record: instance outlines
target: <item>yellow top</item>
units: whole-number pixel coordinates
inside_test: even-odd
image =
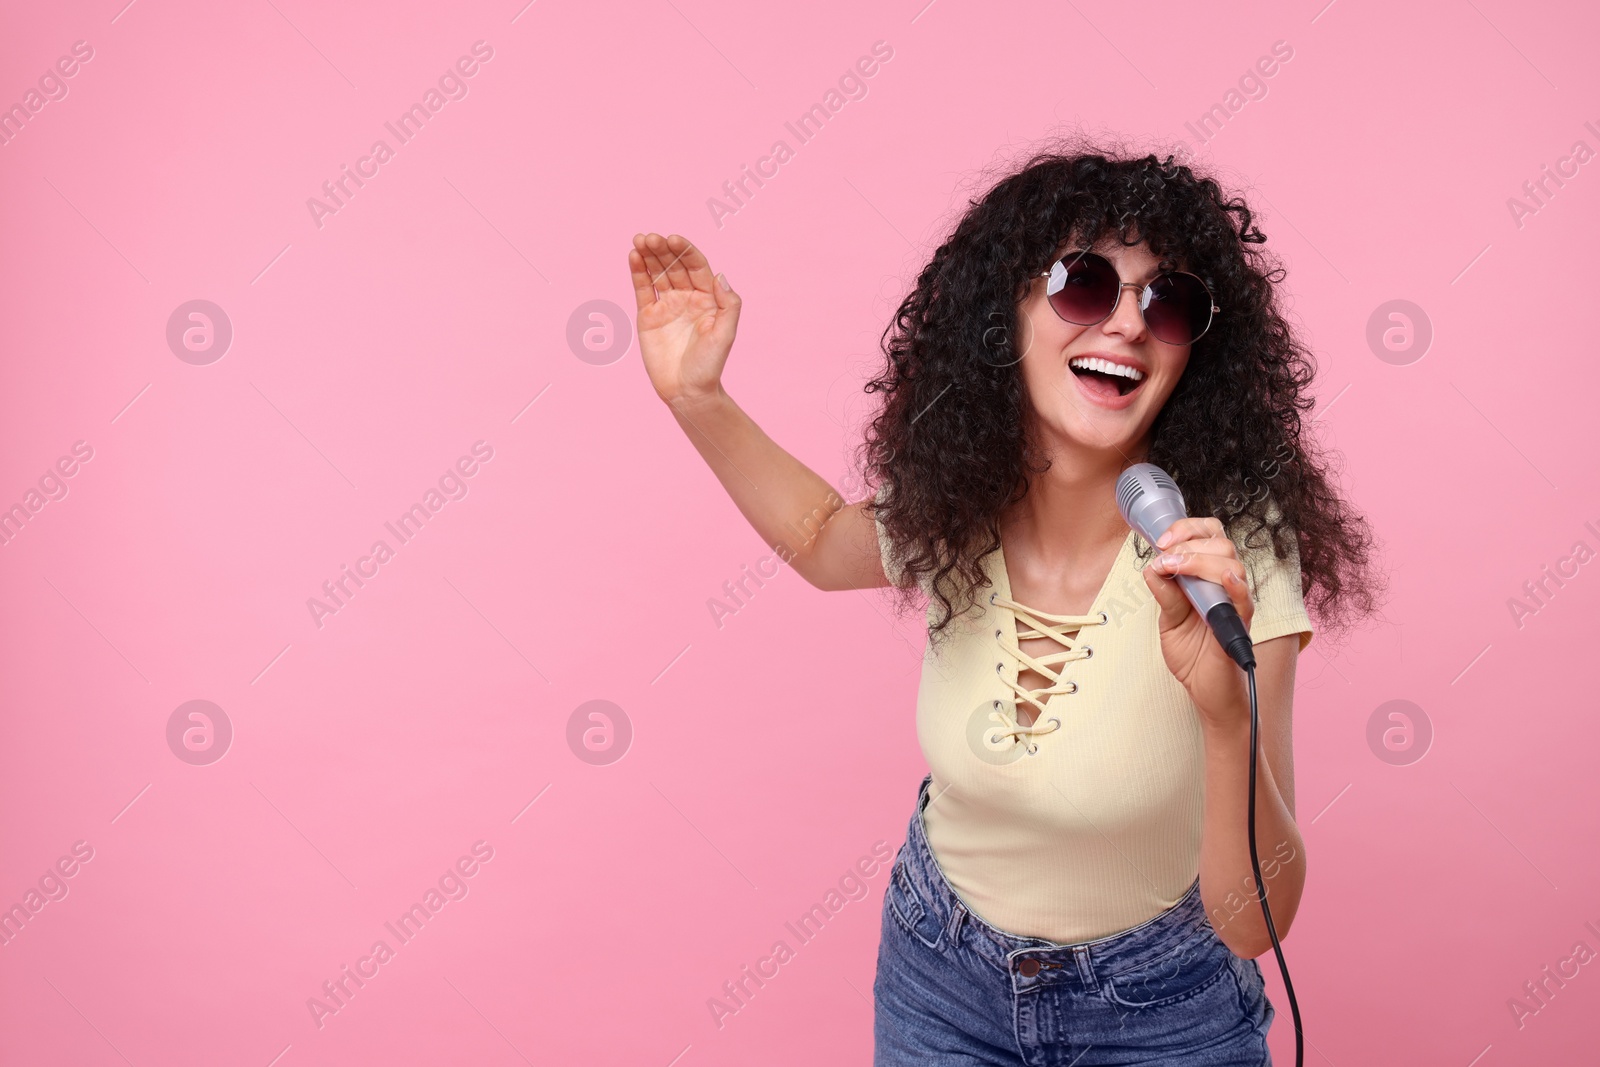
[[[1086,616],[1060,616],[1033,610],[1011,599],[1003,548],[984,558],[993,586],[967,614],[952,620],[936,654],[931,640],[925,652],[917,703],[917,734],[933,778],[923,816],[928,843],[953,889],[975,915],[1001,931],[1063,943],[1095,940],[1141,924],[1176,904],[1198,876],[1204,805],[1204,748],[1198,709],[1162,660],[1157,625],[1159,609],[1144,582],[1131,530]],[[1304,650],[1313,630],[1303,604],[1297,552],[1280,561],[1266,548],[1241,550],[1256,608],[1249,632],[1256,643],[1297,632]],[[1064,649],[1035,659],[1020,651],[1019,640],[1051,636]],[[886,574],[899,586],[903,579],[881,521],[877,531]],[[1031,693],[1016,682],[1025,664],[1055,682]],[[1023,725],[1015,710],[1021,700],[1039,711],[1032,725]]]

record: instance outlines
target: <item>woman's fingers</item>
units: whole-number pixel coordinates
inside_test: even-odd
[[[647,259],[641,249],[644,235],[636,235],[635,240],[635,248],[631,249],[628,257],[632,284],[635,292],[637,308],[641,311],[654,302],[657,297]]]
[[[1169,548],[1181,541],[1193,539],[1203,539],[1223,536],[1224,530],[1222,522],[1214,517],[1187,517],[1174,522],[1158,540],[1155,547],[1163,549]]]
[[[694,288],[704,292],[715,293],[715,279],[705,255],[695,246],[684,238],[686,246],[681,261],[689,283]]]
[[[1192,552],[1213,555],[1219,555],[1237,558],[1237,549],[1231,540],[1223,535],[1211,538],[1187,540],[1171,544],[1163,550],[1157,550],[1168,554]]]
[[[1221,586],[1248,627],[1253,611],[1253,604],[1243,563],[1232,554],[1195,551],[1165,552],[1154,558],[1149,565],[1157,574],[1168,577],[1186,574],[1201,578]]]
[[[693,250],[693,245],[680,235],[673,234],[665,238],[658,238],[665,247],[664,257],[666,274],[671,288],[688,290],[695,288],[683,263],[683,256]]]
[[[641,259],[645,273],[653,289],[664,288],[666,284],[665,279],[664,264],[657,256],[656,250],[652,247],[651,238],[660,236],[655,234],[636,234],[634,241],[635,251]]]
[[[1185,549],[1163,553],[1154,558],[1150,565],[1157,568],[1159,573],[1170,577],[1180,574],[1188,574],[1224,585],[1224,576],[1231,575],[1240,578],[1244,578],[1244,565],[1236,556],[1214,552],[1192,551]]]
[[[635,244],[643,259],[646,271],[655,290],[664,291],[672,288],[673,284],[668,271],[668,264],[673,255],[669,249],[665,238],[656,233],[648,233],[636,239]]]
[[[674,234],[664,237],[656,232],[645,235],[646,247],[652,259],[647,259],[657,290],[677,289],[686,291],[695,288],[682,261],[683,256],[694,247],[682,236]]]
[[[697,291],[713,294],[715,281],[707,259],[693,243],[678,234],[664,236],[653,232],[636,234],[634,238],[634,254],[629,254],[636,297],[641,307],[655,298],[655,293],[670,290]]]

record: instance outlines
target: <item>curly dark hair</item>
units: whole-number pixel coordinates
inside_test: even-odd
[[[866,485],[882,487],[882,503],[866,500],[866,514],[881,521],[906,576],[896,607],[914,608],[925,580],[942,609],[928,630],[935,639],[988,582],[981,561],[1000,547],[998,516],[1027,492],[1030,474],[1045,471],[1024,422],[1027,397],[1011,338],[1018,337],[1018,306],[1069,235],[1088,247],[1110,232],[1126,246],[1142,240],[1167,268],[1177,264],[1205,279],[1222,311],[1194,346],[1184,373],[1153,424],[1148,459],[1172,474],[1193,514],[1219,517],[1237,544],[1260,548],[1265,530],[1278,560],[1297,547],[1306,605],[1323,631],[1336,635],[1378,607],[1382,577],[1373,573],[1374,538],[1366,520],[1337,494],[1328,457],[1305,427],[1315,362],[1280,313],[1275,286],[1286,275],[1241,197],[1226,198],[1217,181],[1173,159],[1115,151],[1079,136],[1057,138],[972,201],[951,234],[937,249],[881,337],[886,366],[864,389],[885,394],[857,452]]]

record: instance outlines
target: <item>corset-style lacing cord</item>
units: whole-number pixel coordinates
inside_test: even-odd
[[[1060,720],[1054,716],[1046,717],[1046,699],[1058,693],[1071,694],[1077,691],[1077,683],[1062,680],[1062,673],[1050,668],[1092,657],[1093,649],[1064,636],[1069,631],[1081,631],[1081,627],[1107,624],[1109,620],[1104,611],[1089,615],[1057,615],[1039,611],[996,593],[990,593],[989,604],[1009,608],[1029,629],[1018,628],[1017,641],[1043,637],[1053,638],[1064,646],[1064,650],[1037,658],[1005,644],[1001,628],[994,631],[997,644],[1028,667],[1051,680],[1052,685],[1037,691],[1030,691],[1005,676],[1003,661],[995,665],[1002,681],[1013,690],[1019,700],[1026,700],[1039,711],[1034,724],[1024,725],[1005,714],[1002,703],[997,701],[990,717],[998,726],[985,735],[991,744],[998,744],[1000,738],[1026,739],[1029,755],[1038,751],[1032,737],[1050,733],[1061,728]]]

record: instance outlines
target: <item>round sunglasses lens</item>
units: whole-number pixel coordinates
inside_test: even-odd
[[[1052,307],[1066,321],[1082,325],[1090,325],[1099,322],[1109,314],[1119,291],[1119,278],[1113,266],[1104,258],[1092,253],[1068,255],[1052,268],[1050,284],[1061,286],[1048,297]]]
[[[1207,330],[1211,316],[1211,300],[1209,292],[1196,276],[1180,273],[1169,273],[1159,277],[1152,283],[1149,304],[1143,309],[1146,324],[1153,335],[1166,343],[1179,345],[1191,343]]]

